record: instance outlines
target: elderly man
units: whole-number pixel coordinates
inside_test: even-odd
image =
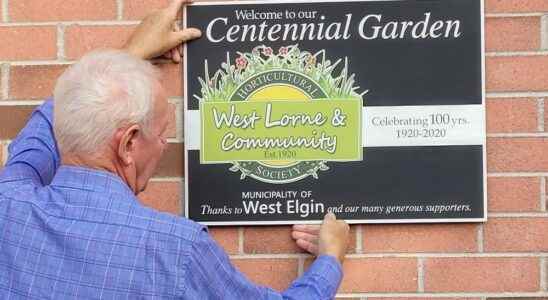
[[[135,195],[145,189],[166,146],[167,100],[159,81],[158,72],[146,59],[162,55],[180,62],[179,45],[183,42],[201,36],[198,29],[179,30],[172,26],[184,1],[176,0],[168,7],[146,18],[133,34],[124,49],[95,52],[87,55],[67,70],[58,80],[54,93],[54,101],[47,101],[34,112],[29,122],[10,146],[9,160],[0,175],[0,295],[2,299],[77,299],[98,298],[119,299],[164,298],[205,299],[326,299],[333,298],[342,277],[341,267],[348,236],[348,225],[329,214],[321,226],[295,226],[292,232],[297,244],[318,257],[307,272],[282,293],[251,283],[231,264],[228,257],[202,226],[187,219],[158,212],[141,205]]]

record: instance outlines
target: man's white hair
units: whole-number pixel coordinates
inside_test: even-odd
[[[145,131],[149,130],[150,122],[153,116],[153,103],[156,87],[159,83],[159,72],[147,61],[139,59],[119,50],[102,50],[89,53],[68,69],[61,75],[56,84],[54,94],[54,130],[60,152],[65,153],[94,154],[105,146],[118,128],[131,124],[139,124]]]

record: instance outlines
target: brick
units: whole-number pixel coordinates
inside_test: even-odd
[[[170,103],[168,107],[169,121],[168,126],[166,130],[166,136],[169,138],[175,138],[176,136],[177,127],[176,120],[176,112],[177,108],[176,104]]]
[[[539,252],[548,251],[548,219],[544,218],[492,218],[486,224],[484,229],[485,251],[492,252]]]
[[[492,178],[488,178],[487,190],[488,194],[488,210],[491,212],[524,212],[539,211],[540,191],[540,179],[531,177],[522,177],[518,178],[500,177]]]
[[[182,177],[184,173],[184,153],[183,144],[179,143],[170,143],[164,153],[162,158],[159,163],[156,171],[154,176],[161,177]]]
[[[486,105],[487,113],[487,133],[494,133],[537,132],[537,103],[536,99],[526,98],[519,98],[499,99],[487,99]]]
[[[144,18],[148,14],[155,10],[160,9],[167,6],[170,0],[125,0],[124,3],[124,19],[135,20],[140,20]]]
[[[12,66],[10,70],[10,78],[9,99],[43,99],[52,95],[57,79],[68,66],[66,65],[32,65],[28,66]]]
[[[548,300],[548,297],[488,297],[485,299],[490,300]]]
[[[291,226],[261,226],[259,227],[248,227],[244,228],[244,253],[303,253],[295,243],[291,236]]]
[[[408,258],[349,258],[344,261],[343,267],[344,271],[344,278],[338,291],[341,293],[378,292],[415,292],[417,289],[417,263],[416,259]]]
[[[490,92],[517,91],[544,91],[548,89],[548,72],[544,71],[548,68],[548,56],[537,56],[512,56],[486,57],[486,89]]]
[[[150,181],[144,191],[139,196],[140,201],[145,205],[160,211],[167,212],[176,215],[181,215],[182,210],[181,207],[181,200],[183,199],[182,186],[182,182],[170,182]]]
[[[540,47],[540,17],[513,17],[511,18],[486,18],[485,25],[485,41],[486,51],[527,51],[538,50]]]
[[[259,227],[246,227],[244,230],[244,253],[255,253],[257,254],[271,253],[307,253],[296,245],[295,241],[291,236],[292,226],[261,226]],[[347,253],[355,253],[356,237],[356,230],[357,226],[350,226],[350,230],[349,239],[347,247]]]
[[[213,227],[208,229],[211,235],[216,241],[227,253],[232,254],[237,254],[239,251],[239,229],[236,227]]]
[[[487,164],[488,172],[544,172],[548,171],[548,155],[545,155],[548,148],[548,138],[489,138],[487,142]]]
[[[36,106],[0,106],[0,118],[1,122],[0,131],[0,139],[13,139],[25,125],[35,107]]]
[[[108,48],[119,48],[123,46],[128,37],[129,37],[135,26],[76,26],[68,26],[65,31],[65,54],[68,59],[78,59],[86,53],[92,50]]]
[[[518,258],[476,257],[474,258],[436,258],[426,259],[424,266],[425,275],[424,282],[425,292],[536,292],[539,288],[539,258],[520,257]]]
[[[236,259],[232,261],[237,268],[241,271],[252,281],[263,286],[267,286],[279,291],[287,289],[291,283],[298,275],[298,263],[297,259]]]
[[[363,246],[363,252],[472,252],[477,250],[477,225],[473,224],[395,224],[393,225],[365,225],[362,232]]]
[[[482,300],[482,298],[477,298],[461,297],[455,298],[457,297],[422,297],[424,298],[418,297],[368,297],[367,300]]]
[[[28,26],[15,26],[13,27],[0,27],[0,36],[2,41],[2,45],[0,48],[0,61],[25,60],[40,60],[55,59],[57,55],[56,36],[56,28],[51,26],[38,26],[34,27]]]
[[[174,64],[171,63],[167,64],[162,64],[157,66],[161,72],[161,82],[166,92],[169,97],[180,97],[183,95],[183,91],[182,86],[183,88],[182,74],[183,72],[181,64]]]
[[[520,0],[486,0],[485,3],[486,13],[515,13],[538,12],[548,12],[548,2],[545,0],[526,0],[528,1]]]
[[[105,0],[101,1],[89,0],[49,0],[46,6],[43,2],[34,0],[18,0],[16,1],[9,1],[9,12],[11,21],[20,22],[52,21],[89,20],[112,20],[116,19],[116,13],[117,9],[115,0]]]

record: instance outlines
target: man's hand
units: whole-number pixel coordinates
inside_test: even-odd
[[[168,7],[155,12],[147,16],[135,30],[125,44],[124,49],[132,55],[145,59],[149,59],[161,56],[171,59],[177,63],[181,61],[182,50],[179,46],[183,43],[201,36],[201,31],[195,28],[180,29],[176,21],[179,12],[184,5],[190,2],[189,0],[173,0]]]
[[[333,213],[328,213],[324,218],[322,225],[294,225],[293,228],[292,237],[295,239],[298,246],[314,255],[330,255],[335,257],[342,265],[346,251],[349,235],[349,226],[345,221],[337,220]]]

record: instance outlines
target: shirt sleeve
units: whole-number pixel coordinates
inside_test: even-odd
[[[37,185],[48,185],[51,181],[60,163],[60,158],[53,132],[53,101],[49,100],[35,109],[26,125],[12,142],[9,147],[9,156],[4,169],[0,173],[0,183],[15,181],[29,181]]]
[[[185,280],[185,298],[192,299],[266,299],[270,300],[281,299],[315,299],[325,300],[334,298],[342,277],[342,269],[340,264],[333,256],[319,256],[303,275],[294,281],[288,289],[282,292],[276,291],[267,287],[256,285],[250,281],[232,265],[227,255],[222,249],[210,236],[207,232],[202,231],[191,252]],[[281,276],[274,273],[270,276]]]

